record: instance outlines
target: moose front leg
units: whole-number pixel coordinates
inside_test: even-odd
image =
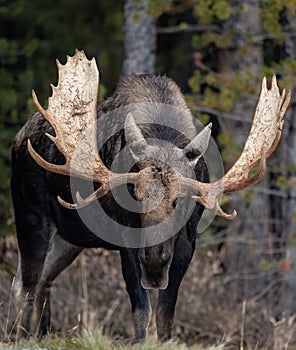
[[[132,307],[132,315],[135,332],[135,343],[141,343],[146,340],[147,332],[151,317],[151,308],[148,296],[147,290],[143,289],[141,285],[140,278],[141,274],[140,269],[138,258],[138,251],[134,249],[125,249],[121,251],[121,255],[122,271],[124,279],[126,283],[126,289],[129,295]]]
[[[17,337],[27,337],[31,335],[31,331],[35,335],[35,329],[34,325],[35,323],[34,310],[36,299],[36,294],[38,287],[39,280],[41,275],[43,263],[43,259],[39,256],[40,260],[37,259],[37,256],[32,254],[32,259],[21,257],[22,261],[19,265],[19,269],[17,275],[16,283],[17,309],[18,309],[16,326],[17,324]]]
[[[28,214],[26,220],[22,221],[22,225],[17,226],[18,233],[19,253],[19,263],[14,290],[17,300],[17,319],[15,323],[17,327],[17,337],[21,336],[24,337],[30,336],[32,331],[34,335],[36,330],[35,328],[36,320],[34,316],[34,311],[36,299],[36,295],[49,243],[49,237],[50,233],[42,227],[42,218]],[[24,215],[27,213],[23,210]]]
[[[175,311],[175,307],[177,299],[177,295],[179,286],[173,285],[169,285],[167,289],[159,291],[157,307],[156,314],[157,336],[158,340],[162,342],[168,341],[171,337],[174,320]],[[181,283],[181,278],[180,281]]]
[[[57,277],[65,268],[69,266],[82,250],[82,248],[71,244],[63,239],[56,233],[53,238],[48,252],[45,261],[44,266],[40,280],[39,285],[38,292],[36,296],[36,316],[39,321],[38,324],[38,333],[44,335],[50,331],[50,290],[53,282]]]
[[[177,300],[178,292],[181,282],[191,261],[195,246],[195,243],[185,239],[182,235],[176,243],[175,253],[169,273],[169,282],[168,287],[164,290],[159,290],[157,307],[156,312],[156,316],[157,336],[159,341],[164,342],[170,339],[171,337],[174,320],[175,312],[175,308]]]

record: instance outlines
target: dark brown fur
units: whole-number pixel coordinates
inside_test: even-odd
[[[88,229],[81,220],[77,212],[63,208],[57,201],[57,194],[66,200],[71,201],[69,177],[48,173],[34,162],[27,151],[27,139],[30,138],[35,149],[43,158],[52,163],[63,163],[64,159],[50,140],[45,136],[45,132],[54,133],[51,127],[38,112],[31,117],[15,138],[12,149],[12,179],[11,184],[20,256],[20,260],[16,284],[22,316],[19,325],[25,334],[35,333],[38,324],[43,334],[50,330],[50,288],[55,278],[73,261],[83,248],[92,247],[101,247],[120,250],[122,262],[122,270],[131,302],[136,341],[144,341],[150,318],[150,306],[146,288],[159,288],[159,293],[156,317],[158,338],[165,341],[171,337],[175,306],[179,287],[194,252],[196,230],[203,208],[197,204],[188,220],[177,234],[157,245],[140,249],[117,246],[100,238]],[[158,188],[148,184],[153,180],[164,188],[163,199],[157,209],[140,214],[129,212],[118,205],[110,193],[100,200],[101,205],[111,218],[127,227],[143,228],[152,226],[166,219],[176,206],[184,214],[192,201],[189,193],[185,202],[181,202],[178,182],[172,170],[173,165],[186,175],[190,173],[184,165],[184,148],[196,134],[191,114],[179,89],[173,81],[165,77],[147,76],[129,76],[121,79],[113,96],[98,104],[98,141],[100,154],[104,163],[109,167],[121,150],[133,140],[123,128],[127,111],[131,111],[145,139],[153,138],[167,141],[174,148],[168,148],[148,143],[141,150],[133,148],[134,155],[139,157],[144,154],[145,158],[135,164],[133,171],[145,169],[147,176],[137,188],[129,187],[131,193],[141,206],[148,197],[158,195]],[[201,181],[209,181],[205,161],[201,158],[193,170],[196,177]],[[176,107],[175,116],[160,109],[150,102]],[[105,142],[100,143],[106,131],[116,130],[119,122],[121,127]],[[90,194],[93,185],[82,181],[85,189],[83,195]],[[140,113],[149,115],[149,123],[141,124]],[[170,121],[174,116],[175,129],[161,125]],[[116,119],[114,113],[120,106],[125,112]],[[198,150],[190,150],[191,155],[198,156]],[[153,234],[160,237],[163,233],[156,230]],[[89,206],[88,210],[96,215],[93,207]],[[97,218],[98,224],[104,227],[104,223]],[[171,230],[173,222],[168,224],[167,229]],[[112,235],[123,234],[114,231]],[[149,107],[142,109],[148,103]]]

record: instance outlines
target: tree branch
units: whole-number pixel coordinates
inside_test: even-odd
[[[217,33],[221,33],[221,29],[217,26],[211,25],[203,25],[205,26],[199,25],[194,25],[186,24],[184,27],[180,26],[161,27],[157,27],[157,34],[173,34],[185,32],[194,32],[201,33],[207,31],[213,31]]]
[[[220,118],[223,118],[241,122],[242,123],[250,124],[250,121],[247,121],[245,117],[241,115],[237,115],[235,114],[222,112],[218,110],[210,108],[199,106],[194,107],[194,109],[198,112],[202,113],[206,113],[214,115]]]

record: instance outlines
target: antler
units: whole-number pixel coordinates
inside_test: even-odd
[[[55,144],[66,160],[65,164],[61,165],[52,164],[43,159],[34,149],[28,138],[28,148],[29,152],[33,158],[39,165],[47,170],[52,172],[70,176],[74,176],[88,180],[101,183],[101,187],[88,198],[83,201],[78,192],[76,196],[78,204],[70,204],[65,202],[59,197],[60,203],[67,207],[72,209],[87,205],[91,201],[104,195],[112,188],[128,182],[133,183],[139,174],[121,174],[111,173],[109,169],[103,163],[98,153],[96,138],[96,119],[97,97],[99,81],[99,74],[94,57],[90,62],[86,57],[83,51],[76,50],[74,57],[67,56],[67,63],[63,66],[57,59],[59,78],[57,87],[51,85],[53,93],[48,102],[48,107],[45,111],[40,104],[34,91],[32,93],[33,100],[38,110],[51,125],[54,129],[56,136],[46,134]],[[74,152],[79,144],[79,152]]]
[[[236,210],[231,214],[225,213],[220,207],[218,203],[217,196],[225,192],[231,192],[240,190],[245,188],[260,181],[264,175],[266,168],[266,159],[272,155],[276,148],[280,139],[283,125],[283,117],[290,101],[291,95],[290,91],[286,94],[285,89],[280,96],[275,75],[273,75],[271,89],[268,90],[266,84],[266,78],[263,79],[261,92],[254,117],[250,132],[241,155],[229,171],[218,181],[211,183],[203,183],[180,176],[180,182],[184,185],[191,188],[200,195],[193,197],[202,205],[211,210],[217,210],[217,214],[228,219],[233,219],[236,215]],[[258,165],[257,173],[249,178],[249,172]]]
[[[28,149],[31,155],[40,166],[52,172],[70,176],[74,176],[102,184],[99,188],[86,199],[82,199],[78,192],[76,196],[77,204],[66,203],[58,197],[61,204],[70,209],[76,209],[84,206],[104,195],[112,189],[123,184],[130,183],[136,184],[145,174],[145,168],[138,173],[117,174],[110,171],[103,163],[98,153],[96,139],[96,111],[99,76],[98,70],[94,59],[88,60],[83,51],[76,51],[74,57],[68,57],[66,65],[61,65],[58,60],[59,81],[57,87],[52,86],[53,93],[49,100],[47,110],[43,109],[39,103],[35,92],[32,93],[34,103],[39,111],[52,126],[56,135],[46,134],[55,144],[66,159],[65,164],[61,165],[52,164],[43,159],[34,149],[29,139],[28,142]],[[217,198],[223,192],[237,191],[257,182],[264,176],[266,165],[266,160],[274,152],[280,139],[283,123],[283,117],[289,103],[291,95],[290,91],[286,94],[285,89],[280,96],[275,76],[273,76],[271,90],[267,89],[265,77],[262,83],[262,89],[251,129],[242,154],[229,171],[218,181],[211,183],[204,183],[179,175],[180,185],[191,188],[199,194],[195,197],[198,202],[210,210],[217,210],[217,214],[229,219],[235,218],[236,212],[227,215],[220,207]],[[258,165],[258,170],[256,174],[249,178],[250,171]],[[75,152],[79,144],[79,152]]]

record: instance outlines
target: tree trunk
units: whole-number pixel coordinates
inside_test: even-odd
[[[246,2],[242,3],[238,2],[232,7],[233,11],[230,17],[224,24],[224,28],[227,32],[232,31],[235,33],[230,49],[222,51],[219,57],[220,61],[221,73],[232,76],[234,72],[249,72],[252,84],[256,82],[258,76],[262,75],[263,50],[262,45],[252,45],[249,38],[258,35],[261,31],[261,22],[259,0],[248,3]],[[233,195],[233,199],[234,205],[239,214],[236,220],[229,226],[229,230],[237,234],[247,233],[250,239],[256,239],[261,243],[263,238],[267,236],[267,227],[266,223],[268,216],[268,196],[257,192],[255,190],[247,203],[243,192],[239,192]],[[241,122],[234,122],[226,121],[225,123],[232,131],[230,136],[234,138],[237,145],[243,145],[248,134],[257,103],[257,98],[245,95],[237,101],[233,109],[234,113],[243,117]],[[264,179],[260,184],[260,188],[266,187],[266,175]],[[259,87],[257,90],[257,96],[259,96]],[[265,249],[262,245],[259,249]]]
[[[149,0],[125,0],[124,13],[124,17],[125,21],[124,28],[125,33],[124,38],[124,48],[125,56],[123,66],[123,74],[154,74],[156,42],[156,27],[154,18],[148,13],[148,6]]]
[[[282,308],[279,312],[286,312],[292,314],[296,312],[295,299],[296,279],[294,267],[296,263],[296,244],[295,238],[287,248],[287,240],[295,236],[296,190],[296,133],[296,120],[295,116],[296,110],[296,103],[295,94],[292,93],[290,105],[285,116],[285,122],[283,130],[283,136],[280,144],[281,154],[276,160],[275,167],[278,171],[278,175],[283,176],[288,185],[286,190],[274,183],[274,188],[285,195],[273,199],[273,206],[277,209],[274,213],[274,228],[273,233],[276,244],[278,258],[281,259],[287,258],[288,268],[284,269],[285,264],[281,264],[284,282],[282,285],[282,299],[280,304]],[[279,60],[288,58],[292,60],[296,60],[296,38],[292,35],[287,35],[283,44],[275,49],[275,55],[280,54]],[[281,13],[282,30],[289,30],[293,22],[287,9],[284,9]],[[289,87],[293,91],[296,87],[295,79]]]
[[[286,244],[288,237],[294,233],[295,221],[294,217],[296,210],[296,189],[294,181],[289,185],[290,181],[295,175],[296,155],[295,151],[296,147],[296,138],[295,133],[296,129],[295,108],[295,96],[292,95],[291,102],[285,116],[285,122],[283,130],[283,135],[278,153],[278,157],[274,157],[271,161],[272,167],[275,169],[271,175],[270,187],[273,191],[269,197],[270,217],[270,234],[272,241],[273,255],[278,260],[285,258],[287,254],[287,250]],[[287,58],[294,60],[296,59],[296,40],[294,36],[287,35],[282,45],[277,44],[274,48],[274,60],[280,61]],[[285,9],[281,11],[280,18],[282,24],[282,30],[289,30],[292,24],[290,16],[288,11]],[[288,186],[287,190],[283,187],[279,186],[277,180],[280,175],[287,180]],[[292,256],[291,260],[296,263],[296,256]],[[295,82],[292,86],[286,88],[295,89]],[[291,254],[292,250],[288,250],[288,254]],[[277,72],[280,78],[281,71]]]
[[[232,222],[227,224],[227,243],[224,250],[223,266],[225,266],[230,279],[234,276],[239,276],[235,288],[234,300],[238,302],[252,298],[261,293],[269,282],[269,275],[260,270],[260,264],[268,255],[269,211],[268,180],[269,174],[268,169],[265,176],[259,185],[251,187],[244,191],[240,191],[231,195],[233,207],[237,210],[239,216]],[[236,101],[232,111],[236,115],[242,116],[242,121],[236,121],[224,120],[225,130],[230,130],[229,137],[235,140],[236,145],[241,146],[245,143],[255,111],[260,89],[259,79],[262,75],[263,53],[263,45],[253,44],[251,38],[257,36],[261,31],[260,0],[249,2],[237,2],[233,5],[231,17],[224,23],[224,30],[236,33],[230,49],[223,51],[219,56],[219,60],[222,74],[231,79],[235,79],[235,73],[245,74],[248,79],[248,85],[252,88],[258,86],[255,93],[242,92]]]
[[[282,140],[276,154],[268,160],[266,174],[263,180],[256,186],[249,189],[253,191],[246,202],[242,192],[233,195],[234,205],[238,212],[238,217],[228,228],[228,237],[240,237],[244,243],[230,248],[232,254],[229,260],[233,263],[231,274],[240,271],[242,281],[237,293],[239,298],[253,298],[265,291],[264,296],[260,301],[272,317],[280,317],[283,312],[295,312],[295,303],[293,297],[295,293],[296,280],[292,269],[288,268],[282,263],[287,254],[291,264],[296,263],[296,247],[287,250],[286,245],[287,238],[294,228],[293,220],[296,210],[296,187],[291,187],[286,191],[278,185],[278,176],[282,176],[289,180],[289,176],[294,176],[296,160],[296,134],[295,103],[290,107],[285,116],[285,123]],[[226,29],[234,28],[236,35],[232,49],[224,52],[220,56],[222,73],[229,74],[235,70],[244,71],[249,71],[256,82],[256,76],[262,76],[262,67],[264,55],[263,44],[250,45],[251,38],[261,33],[260,0],[241,5],[238,2],[237,9],[225,24]],[[235,104],[234,113],[244,116],[244,120],[250,122],[255,110],[257,99],[244,98]],[[289,57],[295,60],[296,56],[296,40],[292,36],[286,39],[284,46],[275,49],[277,55],[285,53],[285,57],[279,59]],[[249,130],[250,123],[246,127],[246,123],[233,123],[231,127],[233,131],[231,135],[235,138],[237,144],[242,145]],[[289,23],[287,18],[285,23]]]

